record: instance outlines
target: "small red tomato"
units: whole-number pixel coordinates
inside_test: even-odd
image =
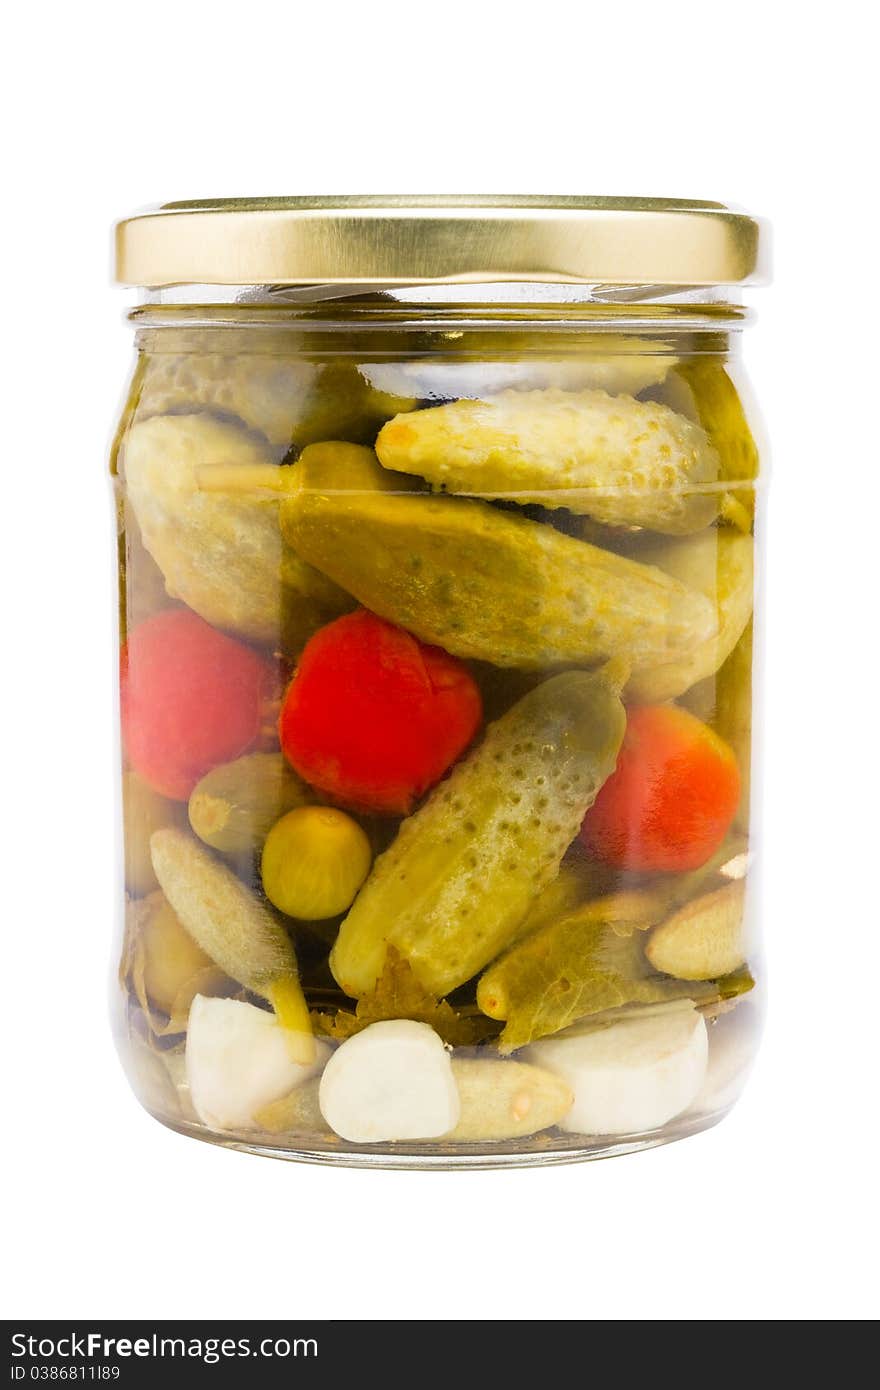
[[[626,730],[615,773],[607,780],[583,822],[580,838],[591,854],[611,866],[644,872],[693,870],[706,862],[722,844],[736,812],[740,795],[740,776],[733,751],[712,729],[685,710],[673,705],[635,707],[629,710]]]
[[[135,627],[121,653],[120,688],[123,744],[132,767],[154,790],[167,797],[184,801],[206,771],[247,751],[259,737],[262,720],[275,683],[274,672],[267,662],[250,648],[215,629],[189,609],[175,609],[154,614]]]
[[[474,737],[482,718],[481,696],[465,665],[439,648],[423,644],[407,632],[363,609],[325,625],[306,645],[281,710],[280,727],[281,747],[298,774],[320,791],[354,808],[405,815],[416,799],[439,780]]]

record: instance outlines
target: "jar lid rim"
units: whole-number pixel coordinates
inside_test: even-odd
[[[116,282],[154,288],[185,284],[233,285],[339,283],[383,284],[524,282],[688,286],[765,284],[769,274],[769,234],[762,220],[721,203],[686,199],[535,195],[350,195],[173,201],[116,224]]]

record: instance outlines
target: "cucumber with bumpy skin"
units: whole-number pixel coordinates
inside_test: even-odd
[[[713,486],[719,477],[719,458],[704,428],[661,404],[597,390],[567,391],[552,389],[529,391],[505,391],[484,400],[465,400],[393,418],[379,432],[375,447],[382,466],[420,475],[440,490],[564,508],[612,525],[636,525],[671,534],[686,534],[711,524],[718,512],[720,498]]]
[[[540,669],[556,665],[594,664],[617,653],[639,671],[683,659],[715,633],[717,625],[712,602],[660,570],[566,536],[550,526],[478,501],[380,491],[374,475],[382,472],[377,466],[355,486],[347,480],[335,491],[331,471],[325,466],[313,482],[306,472],[281,505],[281,531],[297,553],[375,613],[458,656],[485,660],[503,668]]]
[[[318,627],[353,606],[347,595],[283,544],[278,527],[279,495],[265,485],[267,477],[280,486],[290,470],[276,467],[267,448],[238,427],[200,415],[159,417],[135,424],[125,438],[120,455],[129,502],[135,514],[145,547],[163,574],[169,595],[180,599],[212,625],[255,642],[281,645],[294,655]],[[237,479],[235,487],[221,488],[204,484],[221,470]]]
[[[728,658],[742,635],[752,613],[754,576],[753,543],[751,535],[727,528],[711,528],[696,536],[659,543],[640,552],[641,563],[657,566],[693,591],[705,594],[717,611],[719,623],[718,634],[695,646],[686,657],[637,674],[627,694],[640,702],[657,703],[677,697],[702,680],[714,676]]]
[[[344,991],[356,998],[370,992],[381,972],[389,943],[408,961],[422,985],[440,997],[472,977],[513,939],[535,899],[557,875],[560,862],[606,778],[613,771],[625,726],[625,713],[619,697],[619,671],[608,667],[595,673],[567,672],[538,685],[489,728],[482,743],[453,770],[416,813],[404,821],[394,842],[378,860],[342,926],[331,956],[333,974]]]

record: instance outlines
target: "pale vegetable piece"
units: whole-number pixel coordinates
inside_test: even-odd
[[[154,350],[145,354],[137,413],[137,418],[202,411],[236,416],[251,430],[259,432],[279,451],[325,439],[349,439],[371,443],[380,425],[390,417],[414,407],[414,399],[373,389],[354,363],[341,359],[324,362],[306,361],[289,339],[272,338],[262,329],[259,346],[266,350],[255,351],[252,332],[227,341],[226,351],[174,353]],[[239,352],[231,350],[238,344],[246,350]]]
[[[289,448],[297,425],[304,416],[318,386],[320,367],[297,357],[272,354],[175,354],[158,351],[146,354],[137,414],[139,419],[182,411],[194,412],[200,408],[235,415],[251,429],[262,433],[271,444]]]
[[[125,1041],[125,1063],[130,1082],[139,1100],[151,1114],[164,1117],[178,1117],[183,1110],[177,1088],[166,1064],[166,1055],[156,1050],[138,1032],[130,1031]]]
[[[488,728],[482,742],[461,761],[412,816],[405,820],[389,849],[377,859],[370,876],[341,927],[329,963],[344,992],[358,999],[371,992],[382,972],[389,944],[410,963],[419,983],[439,998],[472,977],[515,937],[534,900],[556,878],[562,858],[575,837],[586,812],[615,765],[625,726],[625,714],[619,696],[619,674],[609,666],[594,673],[568,672],[541,683]]]
[[[732,973],[746,962],[744,926],[745,881],[740,879],[686,903],[651,932],[645,948],[647,958],[656,970],[679,979],[696,981],[713,979]]]
[[[550,389],[541,391],[506,391],[485,400],[457,402],[395,418],[382,428],[376,442],[376,453],[384,467],[417,474],[444,491],[566,508],[611,525],[637,525],[672,534],[685,534],[709,525],[718,513],[719,497],[713,486],[719,476],[719,458],[702,427],[656,402],[611,395],[601,390],[572,392]]]
[[[526,353],[502,359],[489,348],[485,359],[428,357],[403,363],[368,363],[361,366],[362,375],[378,390],[431,401],[445,401],[462,398],[479,399],[509,389],[532,390],[556,387],[571,391],[593,389],[637,395],[641,391],[662,382],[677,360],[661,345],[646,339],[608,335],[588,346],[579,343],[576,353],[557,358]]]
[[[213,966],[212,959],[187,932],[164,895],[158,892],[151,899],[151,910],[145,918],[142,928],[143,976],[145,990],[152,1003],[170,1016],[179,1010],[180,998],[188,983]]]
[[[326,1044],[309,1039],[315,1053],[310,1064],[299,1064],[291,1054],[289,1035],[273,1015],[249,1003],[226,999],[206,998],[199,995],[192,1002],[187,1033],[186,1065],[191,1101],[200,1121],[212,1128],[222,1130],[250,1130],[258,1127],[255,1115],[265,1106],[290,1092],[319,1071],[330,1050]]]
[[[286,538],[304,558],[331,577],[370,610],[421,638],[458,656],[489,661],[495,666],[537,670],[564,664],[593,664],[617,654],[637,669],[651,668],[684,658],[717,632],[717,619],[710,601],[657,569],[565,535],[549,525],[477,501],[373,490],[334,491],[329,478],[323,487],[296,488],[281,503],[281,526]]]
[[[437,1138],[453,1130],[460,1117],[460,1101],[449,1054],[440,1038],[429,1025],[405,1019],[374,1023],[342,1044],[333,1054],[322,1073],[319,1098],[322,1115],[335,1133],[351,1143],[376,1143]]]
[[[168,825],[180,825],[181,815],[179,804],[164,797],[154,790],[131,768],[123,771],[122,784],[125,886],[128,892],[136,897],[142,897],[154,891],[158,884],[153,868],[150,850],[150,837],[154,831]]]
[[[628,695],[642,702],[658,703],[675,698],[718,671],[741,638],[752,614],[754,577],[753,542],[751,535],[724,528],[712,528],[693,537],[661,543],[639,550],[640,563],[657,567],[677,580],[690,590],[703,594],[712,604],[718,615],[718,633],[696,645],[691,652],[679,660],[635,673],[628,688]]]
[[[189,934],[228,975],[269,1001],[291,1038],[291,1045],[299,1062],[310,1062],[314,1051],[309,1013],[299,980],[296,959],[290,938],[263,903],[254,896],[227,866],[219,861],[192,836],[175,829],[165,829],[155,832],[151,841],[154,870],[165,894]]]
[[[708,1047],[706,1023],[691,1003],[681,1002],[662,1010],[634,1016],[591,1029],[578,1030],[533,1044],[525,1052],[525,1060],[553,1071],[569,1084],[574,1094],[573,1106],[559,1124],[567,1131],[589,1135],[627,1135],[657,1129],[687,1109],[698,1094],[706,1074]]]
[[[369,872],[372,860],[372,849],[366,833],[351,816],[333,807],[309,806],[294,809],[277,821],[268,834],[261,856],[261,873],[264,891],[271,902],[286,915],[305,920],[321,920],[339,915],[348,909]]]
[[[153,1037],[164,1037],[185,1032],[190,1004],[196,993],[208,995],[227,994],[235,990],[235,983],[202,951],[185,930],[162,892],[158,889],[143,898],[127,898],[125,913],[125,937],[119,972],[120,983],[136,1000]]]
[[[726,1110],[736,1102],[743,1090],[753,1063],[759,1035],[759,1018],[755,1006],[747,1006],[714,1018],[708,1025],[709,1058],[705,1080],[691,1108],[694,1113],[717,1113]]]
[[[461,1112],[457,1125],[445,1138],[452,1142],[491,1142],[528,1136],[558,1124],[573,1104],[573,1094],[568,1084],[561,1078],[544,1068],[517,1061],[500,1061],[482,1058],[453,1058],[452,1069],[458,1090]]]
[[[259,852],[272,825],[286,812],[315,801],[315,794],[297,775],[281,753],[256,752],[215,767],[200,780],[190,796],[188,810],[190,824],[201,840],[212,848],[227,854]]]
[[[267,468],[271,477],[289,472],[275,467],[268,449],[236,426],[203,415],[158,417],[134,424],[123,443],[122,463],[128,498],[135,513],[145,546],[163,572],[168,591],[213,625],[255,641],[277,644],[295,652],[320,625],[352,607],[351,600],[283,543],[278,524],[280,494],[261,484]],[[234,470],[238,485],[227,489],[201,486],[200,473],[222,468]],[[256,485],[251,490],[241,484],[252,471]]]
[[[263,1106],[253,1114],[256,1127],[268,1134],[298,1134],[311,1137],[332,1137],[333,1133],[326,1124],[320,1110],[319,1099],[320,1079],[313,1077],[282,1097]]]

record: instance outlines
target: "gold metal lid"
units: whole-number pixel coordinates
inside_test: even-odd
[[[503,282],[576,283],[626,285],[702,286],[763,283],[767,279],[766,230],[757,219],[717,203],[675,199],[490,195],[486,196],[367,196],[234,199],[171,203],[120,222],[116,228],[116,278],[119,283],[154,288],[185,284],[245,285],[474,283]]]

